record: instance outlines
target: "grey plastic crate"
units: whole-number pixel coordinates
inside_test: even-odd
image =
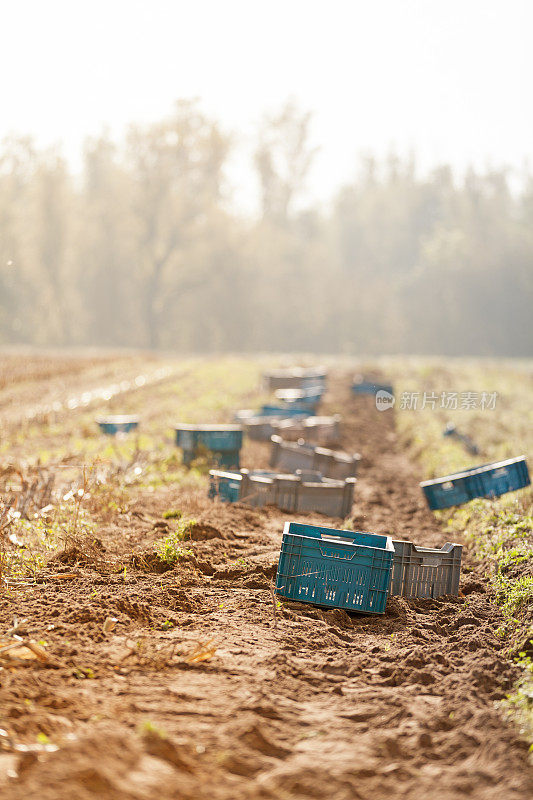
[[[268,441],[275,429],[274,426],[274,419],[269,417],[257,417],[243,422],[243,427],[247,435],[251,440],[258,441]]]
[[[270,392],[280,389],[306,389],[314,386],[325,385],[327,378],[327,369],[322,366],[311,368],[303,368],[295,367],[287,369],[283,369],[273,370],[263,373],[262,380],[262,385],[265,390]]]
[[[309,411],[309,413],[315,413],[323,397],[325,389],[325,385],[322,384],[302,389],[279,389],[274,392],[277,403],[283,406],[289,406],[294,405]]]
[[[232,502],[239,501],[255,507],[274,505],[285,511],[298,513],[317,512],[328,516],[345,518],[351,512],[356,478],[348,478],[343,481],[324,478],[316,472],[301,472],[291,475],[259,470],[250,471],[242,468],[239,472],[215,470],[210,471],[211,480],[210,497]]]
[[[246,419],[241,417],[241,424],[244,431],[251,440],[268,442],[277,429],[277,424],[280,420],[274,417],[266,416],[253,416]]]
[[[417,546],[410,542],[393,540],[394,550],[393,565],[389,595],[400,595],[405,597],[428,598],[435,598],[446,595],[458,595],[462,552],[462,544],[445,543],[441,549],[426,548]]]
[[[307,443],[328,446],[338,444],[340,440],[340,414],[328,417],[324,416],[311,416],[301,420],[284,420],[274,423],[274,433],[279,434],[283,439],[295,441],[301,438]]]
[[[252,409],[242,409],[235,413],[234,418],[242,427],[249,438],[255,441],[270,441],[270,437],[277,431],[277,423],[285,420],[284,415],[263,415]],[[289,419],[287,416],[288,422],[298,422],[306,416],[303,412],[301,415],[294,415]]]
[[[349,455],[343,452],[335,451],[305,443],[301,440],[297,442],[285,441],[279,436],[273,435],[271,441],[270,467],[289,472],[294,472],[299,469],[317,471],[326,477],[342,480],[348,477],[355,477],[357,470],[357,466],[361,458],[359,454]]]

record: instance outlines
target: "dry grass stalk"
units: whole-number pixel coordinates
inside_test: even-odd
[[[270,591],[272,603],[272,609],[274,626],[276,629],[278,620],[277,617],[277,602],[275,592],[275,586],[271,581],[270,586]]]
[[[201,641],[197,642],[195,646],[184,659],[185,663],[189,664],[198,663],[210,659],[215,655],[217,648],[217,644],[215,644],[215,637],[203,642]]]
[[[12,639],[0,641],[0,664],[7,666],[26,666],[32,662],[37,661],[43,664],[52,665],[53,661],[43,647],[32,640],[15,635]]]

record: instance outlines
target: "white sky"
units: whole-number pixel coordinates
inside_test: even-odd
[[[313,140],[321,149],[310,184],[310,195],[326,200],[337,185],[354,173],[357,154],[371,151],[381,156],[394,147],[402,154],[415,149],[423,169],[448,161],[459,170],[472,161],[477,166],[506,164],[518,168],[533,155],[533,110],[531,86],[533,75],[533,0],[12,0],[0,0],[0,137],[12,132],[33,134],[41,145],[62,141],[65,152],[76,166],[84,137],[108,127],[119,136],[128,122],[152,122],[168,113],[177,97],[200,97],[204,111],[214,114],[227,128],[239,131],[243,154],[264,111],[275,111],[288,96],[295,96],[303,108],[314,111]],[[242,155],[231,172],[238,204],[246,205],[250,198],[249,166]]]

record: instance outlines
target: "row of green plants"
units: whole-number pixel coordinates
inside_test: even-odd
[[[394,359],[386,364],[387,374],[395,380],[396,397],[400,398],[404,392],[419,392],[419,397],[452,389],[461,392],[471,390],[497,392],[498,401],[493,411],[478,408],[469,410],[420,407],[414,410],[396,409],[397,429],[403,444],[421,464],[424,478],[432,478],[465,468],[531,452],[533,443],[530,402],[533,386],[530,365],[522,363],[475,362],[446,360],[430,364],[415,359],[400,366]],[[533,491],[529,488],[492,500],[478,499],[461,508],[435,512],[453,539],[456,532],[466,537],[467,557],[482,574],[502,614],[503,622],[497,632],[505,644],[509,656],[522,667],[522,674],[513,691],[507,697],[503,707],[514,716],[526,739],[533,741]],[[442,435],[447,422],[452,422],[475,441],[480,451],[479,455],[468,454],[461,443]]]

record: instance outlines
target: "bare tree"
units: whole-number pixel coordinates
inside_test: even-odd
[[[287,221],[295,202],[303,190],[317,150],[309,145],[309,133],[311,118],[311,113],[300,111],[294,100],[289,100],[278,114],[266,118],[260,131],[259,142],[255,154],[255,163],[260,180],[263,217],[281,223]]]
[[[189,262],[188,255],[194,241],[200,237],[207,219],[220,200],[224,164],[230,144],[216,124],[205,118],[190,101],[177,104],[175,113],[169,120],[146,129],[132,128],[128,138],[127,163],[132,175],[132,232],[137,248],[137,278],[140,282],[143,315],[149,347],[158,347],[160,339],[160,324],[166,295],[176,298],[192,285],[197,285],[203,280],[202,265]]]

